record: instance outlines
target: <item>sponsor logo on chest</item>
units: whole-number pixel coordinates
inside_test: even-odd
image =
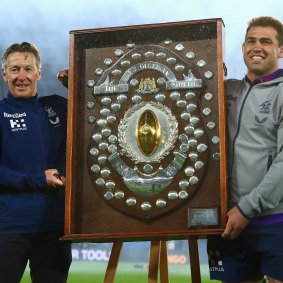
[[[21,113],[14,113],[12,114],[4,112],[3,114],[5,118],[9,120],[11,131],[15,132],[18,131],[25,131],[27,130],[27,126],[25,121],[25,117],[27,116],[25,112]]]

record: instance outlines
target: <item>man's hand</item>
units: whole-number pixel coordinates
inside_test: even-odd
[[[60,71],[57,75],[57,77],[60,82],[64,87],[68,88],[68,69],[64,69]]]
[[[61,188],[65,186],[65,178],[59,174],[58,170],[54,169],[49,169],[45,171],[47,185],[49,188],[56,189]]]
[[[229,239],[231,240],[236,238],[244,229],[248,224],[249,223],[249,219],[244,216],[235,205],[227,214],[228,218],[228,219],[225,230],[224,231],[222,235],[223,238],[225,239]]]

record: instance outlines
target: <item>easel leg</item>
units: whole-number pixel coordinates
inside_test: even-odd
[[[103,283],[113,283],[117,268],[122,248],[123,243],[121,242],[114,242],[112,248],[105,276]]]
[[[150,255],[149,264],[148,279],[148,283],[157,283],[158,281],[159,262],[160,258],[160,252],[161,242],[159,241],[151,241]]]
[[[198,246],[197,239],[193,238],[188,240],[189,248],[190,261],[191,271],[191,278],[193,283],[201,283],[201,277],[200,270],[199,259]]]
[[[160,282],[163,283],[169,283],[169,279],[168,262],[167,247],[167,243],[166,241],[162,241],[161,244],[160,262]]]

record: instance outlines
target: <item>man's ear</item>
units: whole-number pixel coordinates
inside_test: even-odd
[[[280,49],[279,57],[282,58],[283,58],[283,45],[282,45],[279,47]]]
[[[9,82],[8,81],[5,70],[2,68],[2,74],[5,82]]]
[[[40,80],[41,78],[42,73],[41,68],[40,68],[38,72],[37,80]]]
[[[244,52],[244,48],[245,42],[243,42],[242,45],[242,54]]]

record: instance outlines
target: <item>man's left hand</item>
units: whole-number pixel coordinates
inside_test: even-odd
[[[64,69],[60,71],[57,75],[57,77],[60,82],[64,87],[68,88],[68,69]]]
[[[237,238],[239,235],[245,228],[248,224],[249,223],[249,219],[244,216],[236,206],[227,212],[228,219],[225,230],[224,231],[222,235],[223,238],[225,239],[229,239],[231,240]]]

